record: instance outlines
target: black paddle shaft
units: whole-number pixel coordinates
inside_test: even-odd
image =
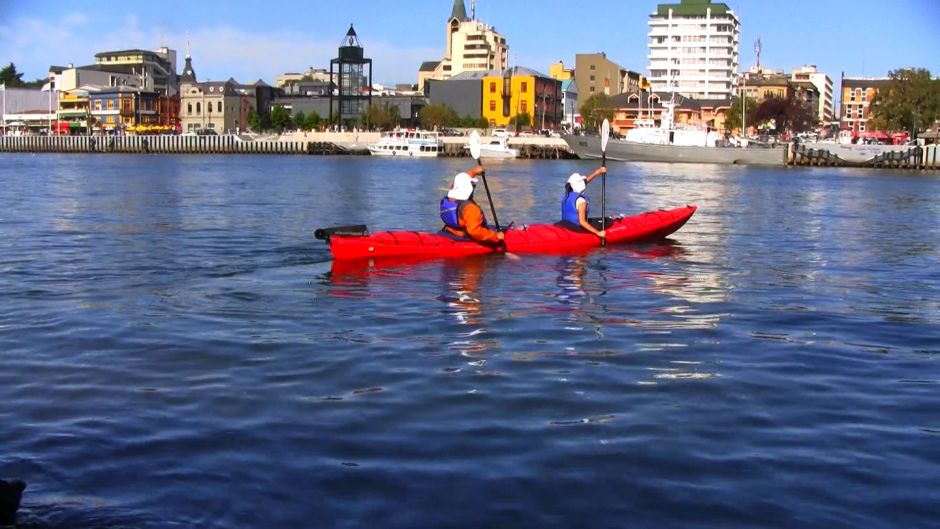
[[[499,231],[500,227],[496,213],[495,208],[487,183],[486,178],[485,171],[481,171],[481,177],[483,181],[488,201],[489,201],[493,218],[497,231]],[[477,159],[478,165],[482,166],[482,164]]]

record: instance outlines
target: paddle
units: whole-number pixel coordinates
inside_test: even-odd
[[[477,131],[473,131],[470,136],[469,141],[469,148],[471,155],[478,164],[478,166],[483,166],[480,160],[481,150],[481,142],[480,137]],[[495,208],[486,180],[485,170],[480,173],[491,209],[497,232],[500,228],[498,220],[496,215]],[[516,261],[519,257],[510,253],[504,238],[502,244],[505,255]]]
[[[610,129],[610,125],[608,120],[604,119],[601,130],[602,167],[606,167],[606,149],[609,137]],[[601,229],[602,231],[606,230],[606,170],[602,175],[602,197],[601,201],[602,209],[602,216]],[[606,237],[601,239],[601,246],[605,247],[607,242]]]
[[[480,161],[481,149],[481,144],[480,137],[477,131],[473,131],[470,136],[469,141],[469,147],[471,155],[480,167],[483,165]],[[500,229],[498,219],[495,211],[495,207],[489,191],[484,170],[481,174],[481,175],[493,216],[494,221],[497,231]]]

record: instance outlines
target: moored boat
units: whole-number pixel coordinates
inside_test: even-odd
[[[520,150],[508,147],[508,139],[504,138],[499,138],[493,137],[488,142],[480,144],[480,157],[484,159],[503,158],[517,158]]]
[[[370,154],[378,156],[430,157],[438,157],[443,150],[443,142],[438,132],[415,130],[402,130],[399,129],[383,133],[378,142],[368,145]]]
[[[505,252],[520,253],[562,253],[600,247],[600,239],[593,234],[556,225],[530,225],[521,229],[511,229],[505,232],[505,246],[490,246],[467,240],[460,240],[444,235],[440,232],[428,233],[412,231],[389,231],[369,233],[365,226],[355,226],[317,230],[316,237],[327,241],[334,259],[361,259],[365,258],[419,256],[442,258]],[[696,206],[690,205],[674,209],[654,211],[632,216],[613,219],[606,229],[607,245],[651,242],[665,238],[682,227],[696,211]]]

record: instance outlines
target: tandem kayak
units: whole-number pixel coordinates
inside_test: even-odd
[[[334,259],[357,259],[381,257],[458,257],[501,252],[552,254],[600,247],[600,239],[595,235],[555,225],[531,225],[518,229],[511,229],[505,232],[505,247],[481,244],[473,241],[455,239],[442,234],[410,231],[389,231],[368,233],[365,225],[318,229],[315,237],[327,241]],[[682,227],[696,211],[696,206],[690,205],[674,209],[648,212],[633,216],[616,218],[606,227],[607,244],[645,243],[665,238]]]

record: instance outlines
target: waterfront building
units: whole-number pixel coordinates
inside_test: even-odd
[[[850,131],[854,136],[860,133],[873,132],[867,124],[870,114],[870,103],[879,90],[887,87],[890,81],[888,77],[846,77],[842,74],[841,83],[841,114],[840,129],[844,131]]]
[[[310,82],[331,83],[335,85],[335,74],[332,73],[325,69],[311,68],[302,73],[295,73],[291,72],[278,75],[275,79],[275,86],[287,91],[290,85],[305,82]]]
[[[426,86],[428,97],[431,104],[442,104],[454,109],[459,117],[470,116],[477,119],[483,116],[483,87],[484,79],[490,77],[494,78],[501,76],[500,72],[489,71],[491,72],[462,72],[446,80],[440,80],[428,79]]]
[[[730,99],[735,92],[739,59],[739,21],[737,16],[725,3],[713,3],[709,0],[682,0],[677,4],[659,4],[656,10],[649,16],[648,67],[652,89],[656,92],[676,92],[690,98],[703,99]]]
[[[561,123],[563,127],[570,131],[580,127],[581,118],[579,109],[577,105],[578,97],[578,89],[574,78],[563,81],[561,86],[563,115]]]
[[[233,80],[199,82],[192,64],[191,56],[187,53],[183,73],[180,77],[181,96],[180,101],[180,129],[184,132],[194,132],[200,130],[212,130],[219,134],[232,133],[248,127],[248,114],[257,107],[256,90],[268,87],[267,85],[242,85]]]
[[[501,126],[512,125],[518,115],[528,114],[532,128],[559,130],[561,124],[562,106],[561,81],[528,68],[514,67],[500,74],[495,71],[483,77],[482,113],[492,126]]]
[[[815,87],[819,95],[817,107],[818,109],[818,121],[825,122],[831,121],[834,117],[833,84],[829,76],[825,73],[819,71],[815,65],[805,65],[795,69],[791,72],[791,78],[793,81],[808,82],[812,83]]]
[[[65,127],[68,133],[91,133],[90,112],[90,99],[88,89],[75,88],[70,90],[64,90],[59,93],[57,116],[57,121]]]
[[[0,120],[6,128],[5,134],[18,134],[25,131],[36,132],[46,129],[50,126],[51,121],[55,119],[55,112],[53,108],[52,92],[41,90],[37,88],[23,88],[0,85],[3,99],[3,114]]]
[[[160,116],[157,110],[159,95],[153,91],[145,91],[135,87],[116,86],[108,88],[88,89],[88,100],[91,128],[111,132],[132,130],[139,126],[144,125],[149,127],[159,125]]]
[[[170,97],[179,94],[179,81],[176,68],[176,51],[166,47],[162,47],[155,51],[136,49],[102,52],[95,54],[95,64],[104,67],[108,70],[121,72],[137,76],[140,81],[138,85],[142,90],[155,92]]]
[[[578,96],[577,106],[578,110],[591,95],[604,94],[608,96],[615,96],[623,93],[623,82],[626,70],[607,58],[606,53],[599,53],[577,54],[575,62],[575,81],[577,86]]]
[[[508,47],[505,37],[497,32],[495,27],[483,23],[475,19],[475,3],[471,3],[471,16],[467,15],[466,8],[463,0],[455,0],[451,14],[446,23],[446,43],[444,57],[439,61],[422,63],[418,73],[418,90],[423,92],[425,82],[429,79],[444,80],[465,71],[487,72],[492,70],[501,71],[508,68]]]
[[[560,61],[549,66],[549,77],[562,81],[574,79],[575,69],[565,68],[563,61]]]
[[[362,122],[362,115],[371,103],[372,99],[372,60],[364,57],[364,51],[352,25],[351,24],[338,51],[338,57],[330,61],[330,78],[334,73],[335,65],[337,84],[334,97],[334,91],[330,91],[330,107],[329,122],[349,127]],[[336,100],[335,115],[333,104]]]

